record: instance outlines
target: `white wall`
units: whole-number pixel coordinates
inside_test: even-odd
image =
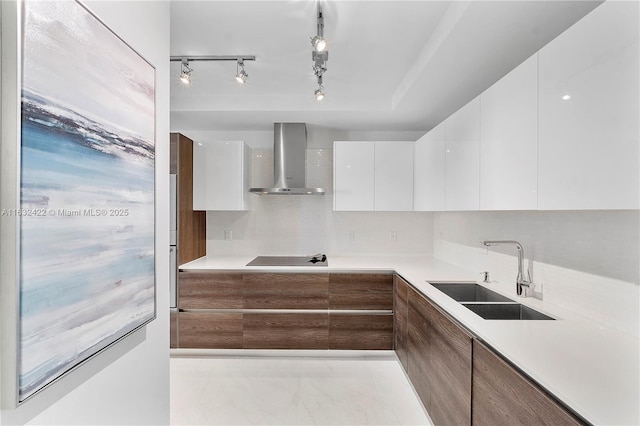
[[[169,424],[169,333],[168,306],[168,168],[169,116],[169,2],[130,1],[126,2],[84,1],[106,24],[156,67],[156,273],[158,317],[146,327],[95,357],[15,410],[0,411],[0,424],[88,425],[97,424],[121,425],[130,424]],[[5,61],[2,68],[3,73],[16,66]],[[2,179],[3,190],[12,183]],[[3,101],[8,89],[3,87]],[[3,279],[1,285],[12,285]],[[8,46],[3,46],[4,54]],[[12,142],[3,140],[4,144]]]
[[[307,185],[311,187],[324,187],[327,191],[325,196],[266,196],[252,195],[250,210],[246,212],[207,212],[207,255],[304,255],[322,252],[332,255],[390,254],[432,254],[432,214],[424,212],[333,212],[332,207],[333,171],[332,166],[332,148],[334,140],[407,140],[414,141],[421,136],[422,132],[381,132],[343,131],[308,125],[307,174]],[[231,131],[207,132],[174,129],[193,139],[197,143],[230,140],[243,140],[253,149],[252,187],[267,187],[273,185],[273,131],[235,132]],[[231,230],[233,239],[229,242],[224,240],[225,230]],[[389,234],[392,230],[397,232],[397,241],[391,241]]]
[[[480,272],[489,270],[494,285],[515,296],[515,282],[517,263],[515,247],[497,246],[486,249],[481,244],[481,240],[517,240],[523,245],[526,261],[531,271],[533,280],[545,301],[561,306],[565,310],[638,337],[640,322],[640,211],[580,211],[456,212],[435,213],[434,218],[434,256],[451,263]]]

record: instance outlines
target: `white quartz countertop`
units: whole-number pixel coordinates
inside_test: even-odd
[[[245,267],[256,256],[206,256],[180,266],[180,270],[207,270],[315,273],[324,272],[351,272],[392,271],[397,273],[481,339],[591,423],[605,425],[640,425],[640,340],[634,337],[563,311],[561,307],[532,298],[519,298],[514,294],[506,294],[488,284],[484,285],[516,301],[554,317],[555,321],[484,320],[431,285],[427,281],[480,281],[477,272],[465,270],[430,257],[422,256],[328,256],[328,267]]]

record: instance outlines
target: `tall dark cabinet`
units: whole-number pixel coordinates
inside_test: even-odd
[[[170,133],[170,174],[175,175],[176,185],[175,197],[176,213],[176,236],[175,240],[176,260],[176,266],[206,255],[206,211],[193,211],[193,141],[180,133]],[[178,320],[177,309],[172,308],[170,314],[171,324],[170,347],[177,347]],[[172,270],[177,284],[179,286],[179,275],[176,270]],[[173,294],[177,294],[177,289],[173,289]]]

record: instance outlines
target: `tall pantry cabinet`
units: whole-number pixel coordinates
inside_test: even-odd
[[[176,174],[176,234],[177,266],[206,255],[206,211],[193,211],[193,141],[180,133],[170,133],[170,174]],[[171,310],[170,317],[170,347],[176,347],[177,343],[178,319],[177,310]],[[180,286],[178,271],[169,271],[175,273],[178,281],[176,286]]]

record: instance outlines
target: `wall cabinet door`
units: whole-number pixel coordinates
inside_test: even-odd
[[[414,210],[419,211],[443,211],[445,208],[445,172],[446,155],[445,151],[446,139],[446,122],[442,122],[422,137],[415,143],[414,152]]]
[[[638,2],[605,2],[539,51],[540,117],[539,163],[539,210],[597,209],[638,209],[640,205],[639,170],[639,84],[640,74],[638,54],[640,48],[639,39]]]
[[[481,138],[480,161],[480,210],[537,210],[537,161],[538,125],[538,62],[536,54],[517,67],[487,90],[481,94]]]
[[[557,403],[535,384],[477,340],[473,340],[473,405],[472,420],[474,425],[515,425],[577,425],[585,424]]]
[[[435,424],[469,425],[471,421],[472,337],[424,297],[411,288],[408,294],[409,309],[408,316],[408,374],[422,401]]]
[[[249,193],[251,162],[249,148],[241,141],[231,141],[229,142],[212,142],[199,144],[194,144],[193,160],[194,164],[193,175],[193,210],[249,210]]]
[[[446,119],[446,155],[445,204],[446,210],[479,210],[479,161],[480,139],[480,97],[477,97]]]
[[[334,211],[413,211],[413,142],[361,141],[335,141],[334,146]]]
[[[335,141],[334,146],[334,211],[370,211],[374,210],[375,154],[375,143],[368,141],[360,142],[346,141]]]
[[[374,207],[375,211],[413,211],[413,187],[414,179],[413,172],[414,162],[413,158],[414,142],[397,142],[375,141]]]

